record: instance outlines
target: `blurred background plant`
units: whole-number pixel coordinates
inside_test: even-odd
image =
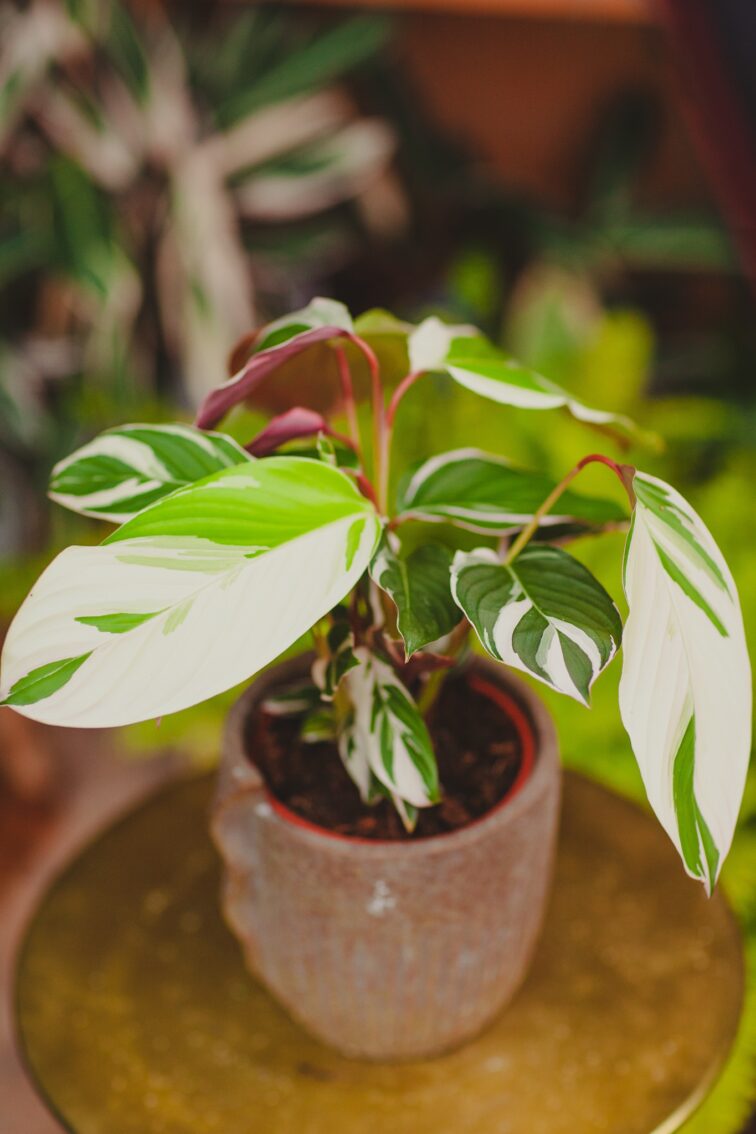
[[[329,273],[348,262],[368,232],[390,234],[405,223],[404,198],[391,168],[395,135],[384,119],[362,116],[341,80],[358,65],[365,69],[388,37],[387,20],[363,15],[325,25],[277,7],[207,13],[178,8],[172,20],[159,4],[140,10],[138,22],[119,0],[36,0],[28,6],[0,8],[0,286],[3,292],[0,371],[0,432],[4,478],[14,486],[2,495],[5,543],[33,542],[40,529],[29,523],[51,463],[81,437],[113,421],[190,410],[223,372],[232,342],[268,314],[300,305]]]
[[[639,463],[679,485],[710,523],[738,581],[750,642],[756,641],[756,560],[751,517],[756,468],[756,325],[753,296],[726,225],[707,192],[690,201],[661,201],[647,190],[662,145],[660,94],[646,83],[622,83],[598,104],[570,166],[576,187],[568,206],[493,169],[470,138],[433,115],[412,71],[401,23],[367,15],[331,15],[280,6],[122,4],[112,0],[34,0],[0,9],[0,616],[7,621],[54,545],[98,536],[43,500],[52,462],[107,425],[141,419],[189,418],[199,397],[226,372],[226,358],[239,335],[321,293],[343,300],[355,312],[378,305],[412,320],[428,314],[475,323],[512,352],[589,403],[627,414],[666,439],[666,449],[636,454]],[[414,388],[404,401],[396,438],[398,467],[449,447],[474,444],[560,475],[599,441],[564,418],[497,408],[436,377],[431,391]],[[735,1056],[702,1112],[685,1128],[692,1134],[737,1134],[756,1100],[756,778],[752,773],[738,835],[723,878],[750,941],[749,1002]],[[610,670],[597,685],[591,713],[539,689],[556,717],[567,763],[642,801],[642,787],[616,709],[616,671]],[[127,730],[121,742],[134,755],[176,745],[204,765],[216,759],[218,731],[233,692],[181,715]],[[621,599],[618,535],[575,545],[615,598]],[[439,56],[426,69],[457,91]],[[598,472],[587,474],[586,491],[608,491]],[[461,18],[451,29],[452,46],[468,43]],[[421,54],[437,32],[426,22],[417,41]],[[548,81],[546,64],[532,82]],[[511,114],[524,114],[522,93]],[[489,23],[478,35],[495,38]]]

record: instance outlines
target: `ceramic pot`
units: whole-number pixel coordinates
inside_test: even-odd
[[[528,970],[544,915],[552,872],[558,822],[560,775],[556,735],[551,719],[536,695],[501,668],[478,658],[469,663],[469,679],[506,709],[521,735],[524,755],[522,773],[505,799],[482,818],[454,832],[409,842],[363,840],[331,833],[300,819],[270,795],[244,745],[245,722],[274,686],[303,674],[310,661],[301,659],[265,673],[242,695],[229,716],[211,828],[225,865],[222,901],[226,919],[241,943],[248,966],[296,1020],[314,1036],[350,1056],[385,1061],[423,1058],[445,1052],[478,1033],[512,998]]]

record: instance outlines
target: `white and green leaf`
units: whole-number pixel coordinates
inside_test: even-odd
[[[397,610],[397,628],[403,640],[407,658],[451,632],[460,620],[460,612],[451,594],[450,573],[453,552],[442,544],[430,543],[422,545],[403,558],[393,550],[388,540],[384,537],[370,567],[371,578],[392,598]]]
[[[276,690],[265,698],[261,705],[262,710],[270,716],[279,717],[294,717],[301,716],[316,709],[321,704],[321,697],[319,689],[309,680],[301,680]]]
[[[521,527],[528,522],[556,485],[553,479],[545,475],[515,467],[505,460],[473,448],[464,448],[428,459],[415,470],[400,489],[398,504],[399,514],[433,522],[445,522],[482,534],[499,534]],[[622,507],[610,500],[585,496],[567,489],[560,498],[557,510],[543,517],[541,527],[577,522],[591,525],[620,522],[628,518]]]
[[[156,425],[130,424],[108,430],[57,464],[53,469],[49,491],[51,499],[75,512],[119,524],[176,490],[221,470],[250,461],[249,455],[231,438],[219,433],[208,433],[184,424]]]
[[[380,531],[380,519],[345,474],[327,465],[296,457],[274,457],[225,469],[154,504],[115,531],[102,546],[68,548],[45,570],[9,628],[0,669],[0,698],[28,716],[50,723],[88,727],[126,724],[177,711],[238,684],[270,662],[328,612],[351,590],[370,562]]]
[[[328,654],[316,658],[312,667],[312,678],[324,701],[332,701],[343,679],[349,671],[359,664],[354,652],[354,636],[350,625],[345,617],[336,618],[326,635],[325,642]]]
[[[620,708],[652,807],[681,854],[688,874],[701,880],[711,893],[731,843],[746,778],[751,739],[751,676],[741,612],[733,579],[719,548],[698,515],[681,495],[659,479],[636,471],[632,484],[637,502],[625,553],[624,582],[629,608],[624,639]]]
[[[300,334],[322,327],[334,327],[351,333],[354,329],[352,318],[346,306],[339,301],[324,297],[315,297],[306,307],[276,319],[264,327],[254,345],[254,354],[279,346]]]
[[[559,386],[494,346],[472,327],[447,325],[433,316],[420,324],[410,336],[408,345],[411,370],[446,372],[458,384],[483,397],[498,403],[526,409],[547,410],[565,407],[577,420],[593,425],[611,427],[632,436],[638,430],[629,418],[588,407]]]
[[[345,684],[354,712],[339,738],[339,750],[346,768],[366,801],[374,798],[373,775],[388,793],[414,808],[430,806],[440,801],[437,766],[430,737],[416,704],[390,665],[363,647],[355,651],[360,664],[346,675]]]
[[[344,305],[333,300],[316,298],[304,309],[285,316],[265,326],[254,336],[241,366],[233,376],[218,386],[205,397],[197,413],[196,424],[203,429],[213,428],[235,406],[249,399],[263,382],[281,367],[312,347],[336,339],[354,337],[351,316]]]
[[[504,564],[490,548],[456,553],[452,567],[452,591],[454,598],[472,624],[483,646],[493,657],[524,672],[587,705],[592,684],[616,653],[622,634],[621,618],[610,596],[586,568],[561,548],[528,545],[511,564]]]
[[[300,739],[307,744],[312,744],[335,741],[337,737],[337,725],[334,711],[332,705],[321,705],[317,708],[313,709],[304,716],[300,730]]]

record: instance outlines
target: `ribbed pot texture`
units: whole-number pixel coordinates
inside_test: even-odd
[[[527,973],[544,915],[551,879],[558,821],[560,774],[556,734],[545,708],[526,686],[489,662],[475,658],[469,669],[504,691],[523,709],[535,741],[533,766],[528,778],[499,805],[479,820],[452,833],[408,842],[362,840],[335,835],[297,820],[272,799],[244,746],[244,723],[273,686],[304,673],[309,660],[299,659],[262,675],[240,698],[229,715],[211,830],[225,863],[222,901],[226,919],[243,946],[247,966],[308,1032],[351,1057],[388,1061],[425,1058],[454,1048],[483,1029],[511,999]]]

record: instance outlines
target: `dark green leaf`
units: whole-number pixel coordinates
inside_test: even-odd
[[[390,595],[397,608],[397,626],[404,642],[407,659],[417,651],[449,633],[460,620],[460,614],[450,591],[450,571],[453,553],[442,544],[430,543],[419,547],[403,559],[391,550],[385,538],[371,566],[371,574],[375,582]]]

